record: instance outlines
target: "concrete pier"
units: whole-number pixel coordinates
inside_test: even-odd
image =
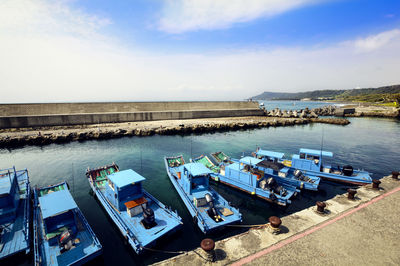
[[[216,260],[213,265],[224,265],[228,264],[241,265],[245,264],[266,265],[342,265],[346,264],[365,265],[376,265],[389,264],[398,265],[400,261],[399,243],[400,231],[398,227],[400,219],[400,181],[389,176],[381,179],[380,189],[374,189],[369,185],[359,188],[354,200],[349,200],[347,194],[339,195],[332,199],[326,201],[326,207],[324,213],[318,213],[315,206],[282,218],[281,234],[272,234],[267,226],[260,229],[252,229],[245,233],[219,241],[215,243]],[[156,264],[159,265],[204,265],[204,260],[196,254],[200,250],[195,250]]]

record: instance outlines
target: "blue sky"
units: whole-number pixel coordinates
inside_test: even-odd
[[[311,4],[305,7],[293,9],[278,15],[266,18],[261,16],[246,22],[234,23],[230,26],[225,28],[216,28],[211,30],[201,29],[170,34],[158,28],[157,21],[162,14],[163,1],[150,0],[120,1],[110,1],[106,0],[94,1],[75,1],[74,6],[89,12],[93,12],[111,18],[113,24],[107,29],[109,34],[116,35],[128,43],[141,45],[147,49],[153,49],[157,51],[173,52],[203,52],[227,49],[236,49],[261,46],[287,46],[322,45],[356,37],[361,37],[392,29],[395,25],[400,26],[400,0],[349,0],[323,1],[319,4]]]
[[[113,0],[1,0],[0,5],[0,65],[0,88],[6,95],[0,102],[61,101],[146,100],[238,100],[247,98],[266,91],[303,91],[319,89],[348,89],[358,87],[372,87],[400,83],[400,0],[254,0]]]

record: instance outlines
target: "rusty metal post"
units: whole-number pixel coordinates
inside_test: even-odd
[[[372,187],[373,189],[377,189],[378,191],[379,187],[379,184],[380,186],[381,182],[382,181],[378,180],[375,179],[371,181],[373,182]]]
[[[326,206],[326,203],[325,202],[317,201],[316,204],[317,208],[317,212],[320,213],[324,213],[325,210],[324,210]]]
[[[348,199],[350,200],[354,200],[355,194],[358,192],[354,189],[350,189],[350,188],[347,190],[348,194]]]
[[[271,216],[270,218],[269,216],[269,227],[268,227],[270,232],[274,234],[279,234],[280,232],[280,227],[282,223],[281,219],[279,217],[275,216]]]
[[[210,238],[206,238],[201,241],[200,245],[205,254],[207,260],[211,262],[214,262],[215,260],[215,254],[214,250],[215,246],[215,242],[211,239]]]
[[[392,178],[398,180],[399,178],[398,179],[399,173],[398,171],[392,171]]]

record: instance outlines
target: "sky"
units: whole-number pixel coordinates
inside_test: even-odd
[[[48,102],[127,101],[238,100],[243,100],[266,91],[281,92],[295,92],[322,89],[347,89],[400,84],[400,0],[146,0],[0,0],[0,103]]]

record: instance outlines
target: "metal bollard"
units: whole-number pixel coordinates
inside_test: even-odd
[[[215,254],[214,250],[215,246],[215,242],[211,239],[209,238],[207,238],[202,240],[200,245],[205,254],[207,261],[214,262],[215,260]]]
[[[280,218],[276,216],[272,216],[270,217],[269,218],[269,228],[268,226],[269,231],[273,234],[279,234],[280,232],[280,226],[282,223],[282,222]]]
[[[354,200],[355,194],[358,192],[354,189],[350,189],[350,188],[347,190],[348,194],[348,199],[350,200]]]
[[[398,180],[399,178],[398,179],[399,173],[398,171],[392,171],[392,178]]]
[[[324,213],[325,210],[324,210],[326,206],[326,203],[324,202],[318,201],[316,202],[317,208],[317,212],[320,213]]]
[[[375,179],[371,181],[373,182],[372,187],[373,189],[377,189],[378,191],[379,187],[379,184],[380,186],[381,182],[382,181],[378,180]]]

